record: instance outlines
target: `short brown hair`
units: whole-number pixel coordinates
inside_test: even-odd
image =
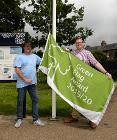
[[[26,41],[20,46],[23,48],[24,48],[26,44],[30,44],[30,45],[33,50],[33,45],[31,41]]]

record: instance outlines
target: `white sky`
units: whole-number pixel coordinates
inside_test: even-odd
[[[89,37],[88,36],[87,42],[86,40],[87,45],[93,46],[98,45],[100,45],[101,41],[104,40],[109,44],[112,43],[117,43],[117,32],[116,28],[117,24],[117,0],[68,0],[70,4],[71,3],[75,3],[75,6],[79,8],[82,6],[86,7],[85,8],[85,10],[83,22],[80,23],[79,26],[89,27],[89,28],[93,29],[94,33],[93,36]],[[32,28],[28,25],[26,25],[25,30],[29,32],[32,36],[35,36],[35,33]]]
[[[75,6],[78,7],[84,6],[85,8],[84,20],[83,21],[81,25],[84,26],[86,26],[92,29],[93,29],[94,33],[93,36],[89,37],[86,42],[87,42],[87,45],[92,45],[90,46],[99,45],[102,40],[105,40],[108,44],[113,43],[117,43],[117,28],[116,30],[117,22],[117,0],[69,0],[70,3],[75,3]]]

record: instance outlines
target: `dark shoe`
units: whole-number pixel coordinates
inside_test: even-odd
[[[65,118],[64,122],[67,123],[77,122],[78,120],[78,119],[70,117],[66,119]]]
[[[94,129],[98,126],[96,124],[90,121],[89,120],[89,124],[92,129]]]

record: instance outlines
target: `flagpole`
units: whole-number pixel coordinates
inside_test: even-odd
[[[56,0],[53,0],[52,7],[52,34],[56,42]],[[56,94],[54,90],[52,90],[52,119],[56,119]]]

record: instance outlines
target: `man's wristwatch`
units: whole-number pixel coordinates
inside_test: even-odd
[[[107,71],[103,74],[107,74],[108,72]]]

